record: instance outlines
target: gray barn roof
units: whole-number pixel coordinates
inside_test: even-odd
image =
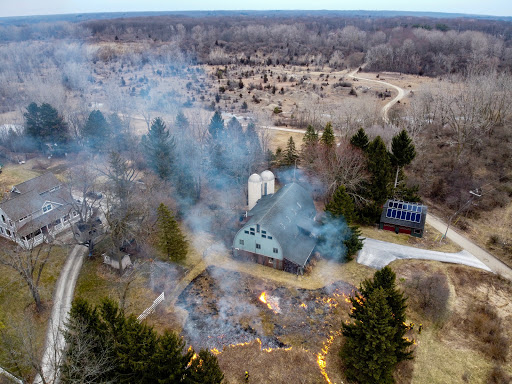
[[[280,244],[283,250],[283,257],[288,260],[300,266],[304,266],[316,244],[316,240],[300,230],[298,224],[300,223],[302,228],[307,227],[313,228],[316,211],[311,197],[308,191],[296,183],[291,183],[286,185],[274,194],[262,197],[248,214],[250,219],[245,225],[254,225],[259,224],[270,232],[277,240]]]

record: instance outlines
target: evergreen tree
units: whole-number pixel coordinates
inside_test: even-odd
[[[363,384],[384,384],[393,383],[392,373],[398,361],[395,354],[395,346],[393,342],[396,333],[392,311],[386,300],[386,293],[383,288],[378,288],[367,297],[357,296],[350,299],[354,309],[349,315],[353,322],[346,324],[342,324],[342,332],[346,339],[340,353],[345,365],[345,373],[348,379]]]
[[[322,144],[329,148],[333,148],[335,144],[335,138],[334,133],[331,122],[328,122],[322,134],[322,136],[320,140]]]
[[[221,111],[215,111],[215,112],[212,118],[208,127],[208,130],[212,138],[215,140],[220,136],[224,129],[224,121],[220,112]]]
[[[392,138],[392,151],[391,160],[393,165],[397,168],[396,172],[395,181],[394,187],[397,188],[398,179],[400,168],[404,167],[412,162],[416,155],[415,148],[411,138],[408,135],[406,130],[402,130],[401,132]]]
[[[163,335],[159,337],[158,344],[154,354],[153,354],[151,363],[152,367],[152,375],[156,382],[163,384],[171,384],[184,382],[184,378],[189,375],[188,365],[191,361],[194,353],[191,349],[185,352],[185,341],[173,332],[166,330]]]
[[[179,132],[180,131],[185,131],[189,128],[189,124],[190,125],[188,120],[182,111],[179,111],[176,117],[175,121],[175,125]]]
[[[344,242],[346,249],[348,259],[351,260],[356,253],[363,248],[363,240],[365,240],[361,238],[361,232],[358,226],[349,226],[350,235]]]
[[[222,383],[224,376],[218,364],[217,357],[208,350],[204,349],[199,352],[199,353],[197,358],[192,361],[189,371],[189,383],[214,384],[218,384]]]
[[[303,137],[303,141],[304,145],[308,146],[313,144],[313,145],[318,143],[318,133],[317,133],[312,125],[308,125],[308,126],[305,133]]]
[[[174,138],[170,136],[165,124],[159,116],[158,118],[154,119],[149,130],[148,134],[143,137],[141,142],[145,149],[146,158],[151,169],[163,180],[169,180],[171,176],[173,160],[173,151],[175,147],[175,143]]]
[[[392,171],[390,158],[385,145],[380,136],[377,136],[369,145],[367,150],[368,158],[368,171],[370,172],[371,178],[369,187],[370,195],[374,202],[374,207],[381,207],[382,205],[391,194]]]
[[[188,251],[188,243],[185,237],[182,233],[176,220],[167,206],[161,203],[158,209],[158,227],[159,231],[158,236],[158,245],[161,251],[172,261],[180,261],[185,259]]]
[[[110,127],[102,112],[98,110],[93,110],[90,114],[86,123],[82,130],[82,135],[88,143],[90,147],[96,150],[103,148],[108,145],[108,140],[110,136]]]
[[[358,226],[350,225],[356,219],[356,215],[353,201],[346,191],[345,186],[340,186],[335,192],[332,197],[326,205],[325,210],[328,215],[327,220],[331,222],[330,218],[338,219],[339,225],[340,236],[337,237],[343,241],[346,254],[346,258],[350,260],[363,246],[363,239],[360,238],[361,232]]]
[[[350,141],[351,145],[352,145],[363,150],[364,151],[366,151],[369,145],[369,140],[363,128],[361,127],[354,136],[351,137]]]
[[[296,149],[294,141],[292,136],[291,135],[288,141],[287,146],[282,159],[282,164],[285,165],[289,166],[291,165],[295,165],[299,157]],[[277,151],[276,153],[276,158],[277,156]]]
[[[67,124],[64,120],[62,116],[59,115],[56,109],[44,102],[39,108],[36,103],[32,103],[27,107],[27,111],[24,115],[25,119],[25,131],[26,135],[33,139],[37,144],[40,149],[44,149],[44,144],[48,143],[63,147],[69,142],[70,138]]]
[[[393,340],[395,344],[395,354],[398,363],[403,360],[412,358],[412,352],[408,349],[413,343],[405,339],[404,336],[407,330],[406,324],[406,317],[407,299],[401,291],[396,286],[396,275],[390,267],[386,266],[375,273],[373,279],[367,279],[362,282],[359,291],[362,297],[368,298],[374,290],[381,288],[385,291],[387,302],[393,314],[393,322],[396,332]]]
[[[337,189],[325,207],[325,211],[329,213],[334,216],[343,216],[348,225],[355,221],[356,217],[355,209],[353,200],[348,194],[344,185],[340,185]]]

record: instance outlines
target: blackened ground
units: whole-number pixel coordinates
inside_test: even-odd
[[[318,290],[305,290],[292,287],[278,286],[271,281],[216,267],[209,267],[193,281],[182,293],[178,299],[177,305],[189,313],[182,333],[188,343],[197,350],[201,348],[216,348],[221,350],[224,346],[249,342],[259,338],[262,343],[262,348],[273,348],[291,346],[298,346],[312,350],[320,350],[322,343],[332,331],[339,330],[342,313],[346,314],[349,304],[345,302],[344,295],[349,295],[355,288],[351,285],[340,281]],[[269,307],[258,298],[265,291]]]

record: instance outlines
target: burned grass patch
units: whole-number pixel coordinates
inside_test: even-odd
[[[337,282],[318,290],[307,290],[284,286],[277,286],[273,282],[217,267],[209,267],[193,281],[181,294],[176,305],[189,313],[183,328],[182,334],[195,349],[205,348],[221,350],[226,347],[260,340],[262,349],[277,348],[300,347],[316,353],[321,351],[323,342],[335,331],[339,330],[343,316],[347,316],[349,304],[345,302],[344,295],[348,295],[355,289],[352,285],[342,282]]]

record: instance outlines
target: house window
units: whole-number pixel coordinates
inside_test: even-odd
[[[70,217],[70,215],[68,214],[64,216],[64,220],[66,221],[69,221]]]
[[[273,253],[277,253],[276,254],[278,253],[278,248],[273,248]]]
[[[244,240],[240,239],[239,242],[240,245],[244,245]]]
[[[58,219],[54,222],[54,225],[59,225],[61,223],[61,219],[60,218]]]
[[[256,249],[261,249],[261,245],[257,243],[256,244]]]
[[[9,224],[12,228],[14,226],[13,222],[10,220],[9,219]]]
[[[11,236],[11,234],[10,230],[6,229],[5,230],[7,235],[10,236]]]
[[[43,213],[45,213],[51,210],[52,209],[52,205],[50,204],[49,204],[43,207]]]
[[[4,232],[2,227],[0,227],[0,234],[3,234]]]
[[[3,214],[2,216],[1,214],[2,220],[5,224],[6,222],[6,220]]]
[[[74,217],[78,216],[78,212],[74,211],[72,212]]]
[[[28,214],[27,216],[20,218],[19,221],[21,222],[27,219],[28,218]]]

